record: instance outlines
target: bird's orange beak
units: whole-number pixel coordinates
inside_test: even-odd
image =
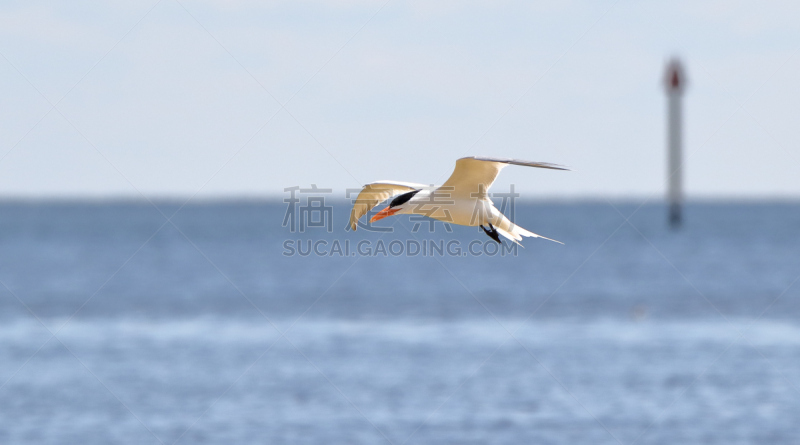
[[[370,221],[372,223],[387,217],[393,215],[399,211],[401,209],[397,208],[386,207],[381,211],[372,217]]]

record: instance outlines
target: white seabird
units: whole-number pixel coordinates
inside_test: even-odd
[[[394,197],[387,207],[372,217],[371,223],[396,214],[414,214],[427,216],[444,222],[467,226],[479,226],[486,234],[499,243],[499,234],[518,244],[522,237],[535,237],[560,242],[534,233],[516,225],[498,210],[488,196],[488,191],[501,170],[508,165],[515,165],[560,170],[569,170],[564,167],[549,163],[487,157],[466,157],[457,160],[455,169],[447,181],[441,186],[428,186],[423,184],[385,180],[366,184],[359,194],[353,206],[350,217],[350,225],[353,231],[357,229],[359,219],[380,203],[390,198]]]

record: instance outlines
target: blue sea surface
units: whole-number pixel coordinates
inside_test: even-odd
[[[467,444],[472,443],[621,444],[794,444],[800,436],[800,202],[694,202],[687,205],[682,229],[669,230],[664,205],[635,202],[521,202],[514,207],[517,224],[565,244],[526,237],[524,247],[492,253],[495,246],[479,229],[422,222],[404,217],[390,217],[375,224],[393,231],[347,230],[348,203],[333,202],[332,233],[318,226],[294,231],[282,225],[287,207],[280,201],[196,203],[158,202],[1,202],[0,206],[0,444],[196,444]],[[426,246],[411,256],[407,247]],[[431,246],[450,245],[442,254]]]

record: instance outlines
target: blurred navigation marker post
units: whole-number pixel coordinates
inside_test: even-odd
[[[674,58],[668,64],[664,80],[668,99],[668,127],[667,131],[668,153],[668,168],[667,172],[669,187],[668,192],[669,214],[669,223],[672,228],[680,227],[682,220],[682,179],[683,175],[682,168],[682,108],[681,99],[686,83],[685,73],[678,59]]]

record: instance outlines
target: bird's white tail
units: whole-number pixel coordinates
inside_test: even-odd
[[[558,243],[563,245],[563,243],[554,239],[549,238],[536,234],[525,229],[510,222],[510,226],[508,231],[503,229],[499,227],[496,227],[497,232],[512,241],[521,246],[523,245],[518,241],[522,241],[522,237],[530,237],[541,238]]]
[[[513,223],[497,209],[492,205],[490,209],[492,221],[490,221],[494,226],[498,233],[519,245],[523,237],[530,237],[541,238],[561,244],[564,244],[562,242],[533,233]]]

